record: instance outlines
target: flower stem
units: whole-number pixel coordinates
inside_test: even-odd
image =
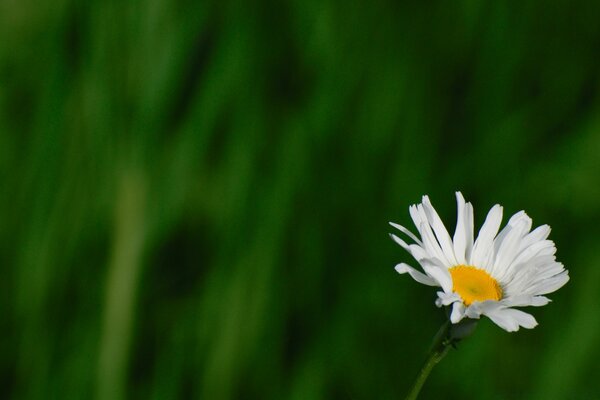
[[[440,328],[434,339],[432,347],[426,360],[415,380],[415,381],[409,393],[406,397],[406,400],[416,400],[423,386],[434,366],[444,358],[453,342],[449,337],[451,324],[448,319]]]

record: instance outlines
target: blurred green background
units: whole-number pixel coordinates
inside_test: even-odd
[[[546,307],[531,310],[541,324],[534,330],[508,334],[484,318],[474,334],[436,368],[421,395],[433,399],[600,399],[600,251],[600,3],[587,1],[525,2],[350,2],[333,0],[253,1],[5,1],[0,1],[0,359],[2,397],[14,399],[396,399],[404,397],[444,316],[434,305],[435,291],[393,271],[397,262],[417,263],[388,237],[390,220],[409,226],[408,206],[428,194],[451,230],[455,220],[454,190],[460,190],[474,203],[477,226],[494,203],[504,204],[506,216],[524,208],[538,225],[548,223],[571,280]]]

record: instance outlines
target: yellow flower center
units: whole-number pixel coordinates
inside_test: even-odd
[[[489,300],[501,300],[503,292],[498,282],[485,271],[472,266],[463,265],[459,265],[449,269],[453,282],[453,291],[460,295],[465,305],[470,305],[474,302]]]

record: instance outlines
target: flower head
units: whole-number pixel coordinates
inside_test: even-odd
[[[476,239],[474,238],[473,209],[471,203],[466,203],[461,193],[456,193],[458,210],[456,230],[452,238],[427,196],[423,196],[422,203],[410,206],[409,212],[421,238],[401,225],[390,223],[414,242],[410,244],[392,233],[393,240],[409,252],[422,267],[422,272],[404,263],[397,264],[395,270],[402,274],[407,273],[415,280],[425,285],[441,287],[435,304],[439,307],[452,305],[451,322],[456,324],[465,317],[477,319],[484,314],[506,331],[517,331],[519,327],[532,328],[538,324],[533,316],[513,307],[545,306],[550,300],[543,295],[556,291],[569,280],[568,272],[555,257],[556,248],[553,242],[547,239],[551,230],[547,224],[532,230],[532,220],[523,210],[512,216],[505,227],[499,233],[502,217],[502,206],[496,205],[490,210]]]

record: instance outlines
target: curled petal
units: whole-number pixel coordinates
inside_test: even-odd
[[[435,303],[437,307],[446,306],[456,302],[461,302],[462,300],[458,294],[454,293],[448,293],[440,291],[438,293],[437,291],[438,298],[436,299],[436,303]]]
[[[465,307],[463,303],[461,302],[457,302],[453,304],[453,306],[452,311],[450,317],[451,323],[455,324],[459,322],[464,318],[465,314]]]

